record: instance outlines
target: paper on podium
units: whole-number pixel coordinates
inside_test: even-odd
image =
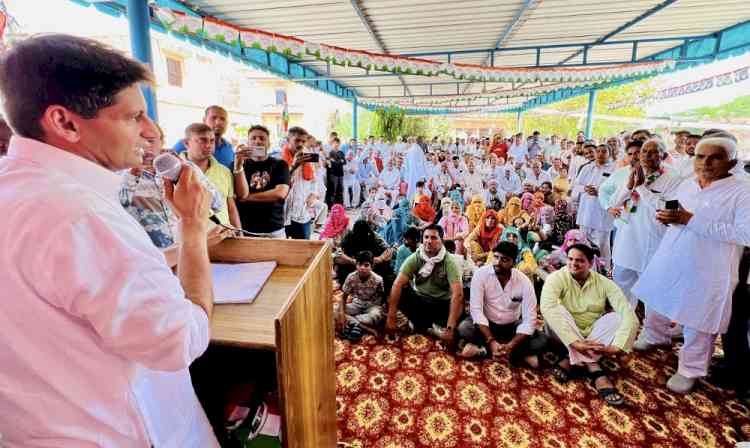
[[[266,262],[244,263],[234,264],[212,263],[212,272],[214,299],[214,304],[239,303],[252,303],[277,266],[275,260]]]

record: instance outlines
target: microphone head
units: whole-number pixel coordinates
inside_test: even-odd
[[[179,158],[168,152],[165,152],[156,157],[153,161],[153,165],[156,172],[161,177],[169,179],[176,183],[178,180],[183,166]]]

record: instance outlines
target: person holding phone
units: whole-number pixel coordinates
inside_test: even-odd
[[[293,161],[290,170],[290,181],[289,192],[285,199],[284,210],[284,223],[287,236],[293,239],[310,239],[312,231],[312,217],[309,209],[322,193],[324,188],[315,172],[315,167],[318,154],[305,152],[305,145],[311,139],[306,130],[300,127],[291,127],[288,132],[288,144],[285,150],[286,157],[290,157]],[[331,153],[337,152],[334,148]]]
[[[663,224],[656,220],[656,210],[661,208],[665,200],[672,199],[682,179],[676,172],[662,166],[663,157],[666,151],[666,145],[659,138],[652,138],[643,143],[637,157],[632,158],[627,180],[622,183],[610,200],[610,208],[620,209],[619,216],[619,223],[612,252],[613,270],[613,279],[627,296],[633,309],[637,306],[638,298],[631,293],[632,288],[650,261],[667,229]],[[628,153],[635,155],[634,146],[628,146]]]
[[[730,174],[737,163],[737,143],[728,136],[709,135],[701,140],[696,148],[694,166],[696,178],[687,180],[681,185],[674,195],[678,202],[669,203],[670,208],[657,210],[654,217],[660,223],[669,225],[658,249],[633,289],[646,305],[644,329],[635,345],[636,349],[645,350],[658,345],[671,345],[670,325],[672,321],[683,325],[684,343],[680,350],[677,372],[668,380],[667,387],[676,393],[688,393],[699,378],[707,375],[716,336],[727,331],[732,311],[732,295],[738,283],[748,278],[739,278],[739,265],[744,246],[750,246],[750,184]]]
[[[284,205],[289,189],[290,178],[289,167],[286,162],[269,156],[270,136],[268,129],[260,125],[254,125],[249,130],[246,144],[238,146],[233,171],[237,201],[237,207],[244,230],[258,237],[285,239],[286,235],[284,227]]]

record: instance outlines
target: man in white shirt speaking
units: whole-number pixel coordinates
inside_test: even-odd
[[[139,224],[118,202],[121,179],[117,172],[141,165],[145,140],[159,137],[155,124],[148,117],[140,85],[153,82],[146,67],[94,41],[66,35],[42,35],[16,43],[0,60],[0,87],[6,116],[14,132],[7,156],[0,161],[0,247],[0,283],[4,287],[0,302],[0,431],[7,446],[40,447],[87,446],[114,447],[212,447],[219,446],[192,387],[188,366],[204,352],[209,342],[209,326],[213,300],[206,236],[209,198],[191,169],[183,169],[176,186],[165,182],[166,197],[180,218],[181,244],[177,277]]]

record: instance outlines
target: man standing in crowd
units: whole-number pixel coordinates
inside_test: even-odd
[[[231,144],[223,138],[227,128],[228,120],[228,115],[225,109],[216,105],[211,105],[205,111],[203,121],[214,133],[214,157],[223,165],[231,170],[233,169],[234,155],[234,150]],[[187,146],[185,140],[179,140],[173,148],[177,153],[181,153],[187,150]]]
[[[727,331],[732,307],[732,295],[739,281],[748,281],[738,278],[738,269],[744,246],[750,245],[750,184],[733,176],[730,171],[737,163],[736,142],[728,137],[709,135],[701,140],[696,149],[694,163],[696,178],[686,180],[675,192],[679,207],[657,210],[656,219],[667,227],[666,233],[651,261],[632,291],[647,305],[644,329],[636,345],[636,349],[645,350],[653,345],[671,345],[670,325],[672,321],[683,325],[684,343],[680,351],[677,372],[668,380],[667,387],[676,393],[687,393],[692,389],[697,379],[707,375],[716,336]]]
[[[180,220],[181,243],[176,277],[143,229],[119,204],[120,172],[141,165],[145,140],[158,138],[158,130],[146,114],[146,106],[139,84],[154,82],[144,65],[92,40],[52,33],[21,40],[4,53],[0,66],[0,87],[7,119],[15,132],[7,156],[0,161],[0,213],[5,219],[0,231],[3,253],[0,280],[7,298],[0,309],[0,389],[0,433],[8,446],[57,446],[218,447],[218,443],[196,397],[187,368],[208,347],[213,298],[210,265],[206,241],[209,198],[191,169],[183,169],[177,185],[165,182],[166,196]]]
[[[343,168],[343,206],[348,209],[358,207],[360,203],[361,188],[356,176],[358,163],[355,159],[354,153],[350,152],[346,157],[346,162]]]
[[[269,157],[268,152],[270,145],[270,134],[267,128],[259,125],[254,125],[249,129],[247,145],[240,146],[237,151],[234,169],[234,182],[237,199],[237,207],[244,230],[257,237],[285,239],[286,235],[284,227],[284,205],[289,189],[290,178],[288,165],[282,160]]]
[[[681,180],[673,171],[662,167],[662,162],[666,149],[662,141],[654,138],[647,141],[642,145],[637,161],[633,161],[627,181],[622,184],[612,198],[610,203],[612,207],[623,209],[620,215],[620,222],[615,237],[613,252],[613,279],[623,291],[634,310],[638,302],[638,297],[631,293],[631,289],[647,266],[656,250],[666,230],[665,226],[656,220],[656,211],[664,207],[665,200],[672,198]],[[632,143],[628,150],[633,148]]]
[[[290,171],[290,183],[289,192],[286,198],[284,210],[286,233],[289,238],[296,239],[309,239],[312,231],[311,227],[313,218],[309,210],[315,200],[322,190],[315,172],[315,165],[314,158],[318,154],[304,153],[304,146],[310,136],[302,127],[291,127],[288,132],[288,153],[293,161]],[[332,153],[336,152],[335,148]]]
[[[455,343],[456,330],[463,311],[463,289],[462,274],[452,258],[448,256],[442,240],[443,236],[443,229],[434,223],[424,228],[422,242],[415,253],[409,256],[402,265],[397,278],[392,287],[388,303],[388,313],[385,327],[387,331],[395,331],[397,327],[396,323],[397,311],[401,310],[410,321],[418,332],[425,333],[435,325],[440,327],[439,338],[451,346]]]
[[[599,364],[600,356],[614,356],[630,351],[638,329],[638,319],[619,288],[609,279],[591,270],[594,252],[588,245],[574,244],[567,249],[568,265],[550,275],[545,282],[541,296],[540,309],[551,334],[567,347],[568,357],[559,362],[554,370],[555,377],[562,382],[568,381],[571,366],[583,365],[587,368],[591,381],[601,397],[610,405],[621,405],[625,398],[618,392]],[[607,307],[613,311],[607,312]]]
[[[214,215],[221,225],[230,225],[236,228],[241,228],[241,222],[234,198],[234,178],[231,171],[217,161],[213,156],[214,148],[214,132],[209,126],[202,123],[194,123],[187,127],[185,133],[185,142],[187,149],[183,156],[198,167],[202,171],[219,193],[226,206]]]
[[[600,204],[598,200],[599,187],[613,172],[613,164],[609,162],[609,151],[607,145],[599,145],[596,150],[594,163],[583,166],[576,180],[574,190],[580,192],[576,222],[589,240],[598,246],[605,267],[609,272],[611,255],[610,244],[610,236],[613,225],[613,218]]]
[[[327,195],[326,202],[330,208],[334,204],[343,204],[344,200],[344,185],[343,181],[344,173],[344,167],[346,164],[346,154],[343,150],[339,149],[340,142],[338,138],[333,138],[331,149],[326,162],[327,170]],[[357,154],[353,150],[352,155]]]

